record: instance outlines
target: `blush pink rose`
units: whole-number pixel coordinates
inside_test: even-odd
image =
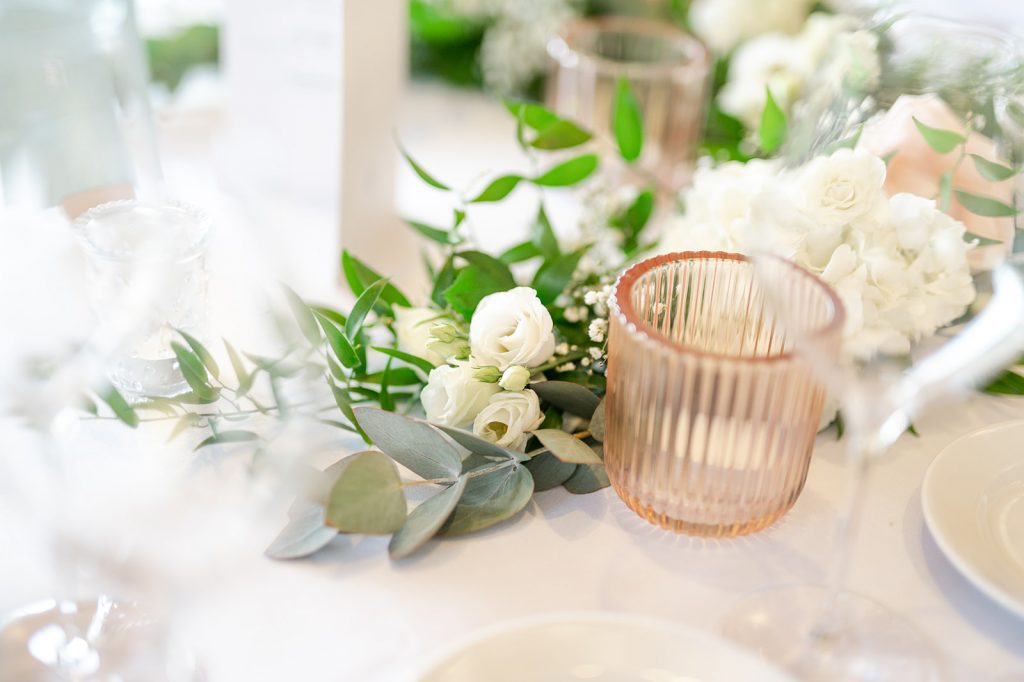
[[[942,99],[933,94],[901,96],[882,117],[866,125],[858,142],[858,147],[878,156],[892,155],[888,162],[885,189],[890,195],[905,192],[931,198],[938,197],[940,176],[955,164],[959,154],[957,150],[941,155],[930,147],[915,125],[913,119],[933,128],[955,131],[967,137],[966,152],[1005,165],[1009,165],[999,154],[993,140],[977,132],[968,130],[963,121]],[[974,249],[967,255],[973,271],[989,269],[1011,250],[1014,233],[1013,218],[979,216],[969,212],[953,195],[949,211],[950,215],[964,224],[968,231],[976,235],[998,240],[1003,243]],[[973,194],[986,196],[1013,205],[1014,179],[998,182],[990,181],[981,176],[970,159],[964,159],[953,177],[953,187]]]

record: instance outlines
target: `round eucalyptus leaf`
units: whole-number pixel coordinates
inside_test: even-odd
[[[530,384],[529,388],[533,390],[545,401],[563,410],[587,419],[590,419],[601,401],[592,391],[578,384],[565,381],[544,381]]]
[[[293,507],[293,515],[288,524],[271,544],[265,552],[268,557],[281,560],[302,558],[311,555],[330,543],[337,535],[338,531],[325,525],[325,510],[322,506],[308,502],[300,506]]]
[[[520,511],[530,501],[533,491],[533,480],[529,471],[525,466],[514,464],[507,467],[469,479],[458,505],[440,531],[441,535],[458,535],[484,529],[511,517]]]
[[[577,494],[588,494],[604,488],[610,485],[606,470],[603,464],[594,464],[592,465],[580,465],[573,474],[563,485],[570,493]]]
[[[468,479],[461,476],[456,482],[419,505],[411,512],[402,528],[392,536],[388,549],[392,559],[399,559],[409,556],[434,536],[453,512],[467,485]]]
[[[457,479],[461,468],[461,458],[458,451],[430,425],[393,413],[370,407],[358,407],[355,411],[359,424],[381,450],[400,464],[425,479]]]
[[[375,451],[366,451],[351,455],[331,490],[326,513],[326,523],[341,532],[369,534],[390,534],[400,529],[405,522],[407,511],[406,501],[396,466],[385,454]]]
[[[451,437],[454,441],[474,454],[505,459],[514,459],[518,461],[525,461],[526,457],[520,452],[511,450],[485,440],[467,431],[443,425],[434,425]]]
[[[578,465],[564,462],[549,453],[543,453],[532,458],[525,466],[529,469],[534,480],[534,492],[540,492],[561,486],[575,471]]]
[[[586,444],[569,433],[556,429],[540,429],[532,432],[551,453],[563,462],[578,464],[597,464],[602,462],[601,458]]]
[[[589,426],[589,430],[596,441],[604,442],[605,424],[605,402],[603,399],[593,413]]]

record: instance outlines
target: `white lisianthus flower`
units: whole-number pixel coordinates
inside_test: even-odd
[[[499,393],[491,397],[489,402],[476,417],[473,426],[473,432],[479,437],[507,448],[519,450],[526,444],[526,433],[539,427],[544,417],[537,394],[529,389],[517,392],[507,391]]]
[[[815,0],[699,0],[690,8],[689,17],[693,30],[715,53],[724,54],[741,43],[763,33],[776,32],[791,34],[799,31]]]
[[[879,157],[860,151],[841,149],[830,155],[815,158],[800,171],[796,180],[801,206],[816,222],[826,227],[837,227],[849,224],[872,213],[886,200],[883,190],[886,171],[885,163]]]
[[[494,365],[502,371],[513,365],[521,365],[529,368],[541,364],[551,357],[555,344],[552,316],[538,298],[535,290],[529,287],[517,287],[508,291],[490,294],[482,299],[472,317],[469,335],[472,356],[478,365]]]
[[[438,317],[438,312],[428,308],[415,308],[395,307],[395,329],[399,350],[412,354],[425,359],[437,366],[445,362],[443,357],[430,349],[428,345],[432,340],[430,329],[432,325],[431,321]]]
[[[490,398],[501,390],[496,384],[482,382],[474,377],[475,371],[467,362],[455,365],[442,365],[431,371],[420,398],[428,420],[435,423],[460,428],[467,428],[487,404]]]
[[[531,376],[531,371],[520,365],[513,365],[504,371],[498,382],[499,386],[505,390],[514,392],[521,391],[525,388],[528,383]]]

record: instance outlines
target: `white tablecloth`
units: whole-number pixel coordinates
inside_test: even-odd
[[[725,611],[744,595],[769,586],[821,581],[846,473],[841,446],[830,432],[820,436],[805,490],[793,510],[774,526],[755,535],[731,540],[705,540],[670,534],[645,523],[623,506],[611,490],[578,497],[559,489],[539,494],[517,518],[475,535],[433,543],[413,560],[389,562],[384,538],[341,538],[310,561],[276,562],[253,553],[189,616],[186,630],[200,637],[195,645],[213,680],[395,680],[420,658],[480,628],[519,616],[565,610],[627,611],[655,615],[714,631]],[[919,420],[920,438],[905,436],[873,472],[848,584],[907,616],[949,656],[952,680],[1024,679],[1024,622],[989,600],[962,577],[936,547],[924,524],[919,496],[924,472],[937,453],[954,439],[984,425],[1024,417],[1024,400],[978,396]],[[335,231],[329,213],[314,206],[296,206],[220,189],[203,136],[208,120],[169,132],[167,147],[172,186],[213,211],[220,229],[211,254],[214,308],[226,336],[245,338],[254,285],[272,289],[274,277],[290,281],[302,294],[323,300],[340,299],[333,256]],[[469,180],[497,158],[515,164],[511,122],[496,106],[475,95],[416,85],[410,92],[402,134],[408,147],[436,173],[457,182]],[[25,240],[15,229],[0,230],[5,295],[49,281],[52,295],[60,274],[33,275],[32,260],[71,252],[59,235],[36,234]],[[19,550],[4,558],[9,567],[0,583],[0,608],[6,609],[46,593],[47,584],[31,566],[34,555]],[[428,219],[445,204],[404,170],[398,181],[401,212]],[[83,447],[101,447],[108,442],[130,449],[134,438],[149,442],[162,433],[146,427],[139,436],[105,425],[85,423],[80,436]],[[507,210],[484,209],[475,220],[485,242],[512,242],[516,236],[503,228],[516,222]],[[513,203],[527,215],[533,204],[525,195]],[[271,540],[277,529],[272,523],[259,531]],[[18,530],[7,528],[6,542],[19,539]],[[27,314],[29,303],[13,308]]]

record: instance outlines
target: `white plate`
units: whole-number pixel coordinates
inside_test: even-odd
[[[922,491],[922,501],[925,520],[938,546],[963,575],[994,600],[1024,618],[1024,421],[1012,421],[985,428],[954,441],[939,454],[927,471]]]
[[[566,613],[520,620],[487,630],[441,654],[414,679],[418,682],[731,682],[795,682],[792,678],[736,646],[712,635],[682,627],[678,625],[637,615],[603,613]]]

